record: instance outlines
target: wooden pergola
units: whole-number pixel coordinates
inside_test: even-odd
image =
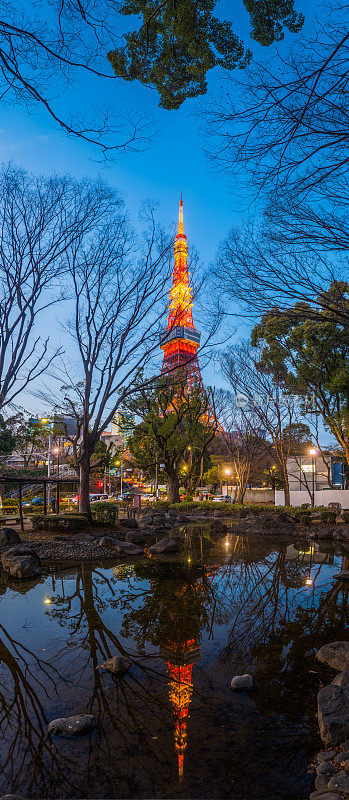
[[[19,513],[21,528],[23,531],[23,517],[22,494],[23,485],[27,485],[30,484],[43,486],[43,500],[44,514],[47,514],[47,487],[52,485],[56,487],[56,508],[55,513],[58,514],[60,509],[60,486],[75,485],[79,483],[79,478],[36,478],[16,477],[9,475],[2,475],[0,478],[0,485],[6,483],[10,483],[18,485],[19,491],[18,495],[19,503]]]

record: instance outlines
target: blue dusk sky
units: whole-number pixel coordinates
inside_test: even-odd
[[[225,76],[218,68],[209,74],[209,91],[206,97],[186,101],[178,111],[166,111],[158,108],[158,94],[136,82],[128,83],[118,80],[92,79],[84,75],[60,96],[58,89],[56,95],[61,113],[69,114],[72,108],[83,109],[85,103],[90,108],[107,102],[125,115],[135,110],[151,122],[157,133],[145,152],[124,152],[114,164],[103,164],[98,153],[82,141],[62,133],[41,106],[33,106],[30,111],[19,105],[2,108],[0,127],[0,158],[3,163],[10,161],[34,173],[69,173],[78,178],[100,176],[122,192],[133,222],[136,226],[140,203],[149,197],[159,202],[159,217],[165,228],[172,228],[177,218],[180,192],[183,191],[185,226],[189,244],[194,243],[205,266],[213,260],[219,243],[225,238],[231,226],[241,223],[245,215],[251,213],[254,190],[231,176],[216,171],[205,155],[199,110],[201,106],[226,91]],[[216,14],[221,18],[233,19],[235,31],[251,49],[257,61],[273,58],[274,48],[262,48],[249,39],[249,18],[241,1],[218,0]],[[311,26],[315,16],[322,8],[314,1],[296,0],[295,7],[306,15],[306,26]],[[279,50],[289,48],[296,36],[286,32],[284,40],[278,46]],[[205,379],[216,384],[220,382],[218,371],[212,369]],[[33,410],[38,406],[33,397],[27,397],[25,403]],[[43,318],[41,325],[44,334],[47,322]],[[54,334],[51,311],[50,318],[50,331]],[[61,335],[57,324],[57,339]],[[237,335],[245,330],[243,325]],[[237,79],[242,73],[236,71]]]

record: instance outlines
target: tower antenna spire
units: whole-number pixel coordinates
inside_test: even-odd
[[[179,236],[184,234],[183,217],[183,208],[182,191],[179,206],[179,219],[178,232]]]

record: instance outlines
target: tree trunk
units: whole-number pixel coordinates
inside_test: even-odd
[[[175,503],[179,502],[180,498],[179,495],[179,479],[176,477],[169,477],[168,488],[168,498],[170,503]]]
[[[284,484],[285,502],[285,506],[290,506],[290,492],[287,472],[286,470],[283,477],[284,479]]]
[[[89,486],[90,464],[90,460],[87,454],[82,454],[80,459],[79,468],[80,474],[79,497],[79,511],[86,514],[91,515],[90,504],[90,491]]]

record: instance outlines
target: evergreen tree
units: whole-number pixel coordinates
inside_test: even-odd
[[[219,19],[213,15],[217,0],[168,0],[158,3],[153,0],[125,0],[119,10],[125,15],[141,15],[143,23],[138,30],[131,31],[124,36],[126,44],[108,53],[108,58],[117,76],[127,80],[140,80],[143,84],[155,87],[160,94],[160,106],[166,109],[178,109],[185,99],[205,94],[207,90],[206,73],[217,65],[229,70],[247,67],[251,58],[251,52],[233,31],[231,22]],[[294,11],[293,0],[273,0],[267,3],[256,0],[244,0],[244,4],[250,16],[252,37],[262,45],[268,45],[283,38],[283,26],[294,32],[299,31],[305,19]]]
[[[15,440],[11,432],[7,427],[3,417],[0,414],[0,456],[4,456],[10,454],[14,448],[15,444]]]

